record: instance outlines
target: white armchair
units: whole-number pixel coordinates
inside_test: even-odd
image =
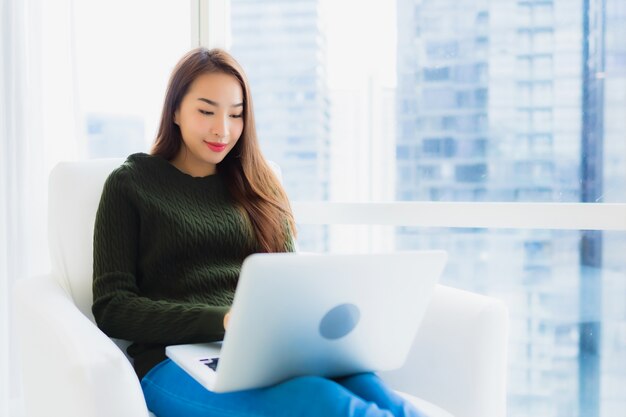
[[[123,350],[125,342],[111,340],[96,327],[91,311],[92,293],[92,241],[95,216],[104,181],[110,172],[124,161],[117,158],[58,164],[51,174],[49,186],[49,242],[52,260],[51,274],[19,281],[14,287],[15,325],[18,330],[26,417],[54,416],[75,417],[149,417],[138,380]],[[505,413],[508,318],[504,304],[494,299],[438,285],[405,367],[397,371],[381,373],[382,377],[432,416],[481,417],[504,417]]]

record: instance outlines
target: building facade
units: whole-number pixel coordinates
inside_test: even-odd
[[[398,200],[455,201],[599,202],[622,201],[626,198],[623,116],[626,112],[624,80],[624,0],[599,0],[398,0],[397,193]],[[509,415],[576,416],[614,416],[624,407],[624,390],[616,384],[626,382],[624,330],[624,317],[616,316],[615,305],[623,306],[624,280],[610,275],[610,265],[624,269],[614,261],[624,249],[625,234],[616,233],[537,230],[516,231],[477,230],[433,230],[398,228],[397,243],[398,249],[442,247],[453,255],[444,280],[454,285],[499,296],[509,302],[512,325],[509,378]],[[619,370],[610,371],[608,363],[616,364]]]

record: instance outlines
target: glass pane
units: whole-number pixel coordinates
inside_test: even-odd
[[[622,168],[626,163],[623,116],[626,112],[626,45],[613,39],[624,39],[626,0],[576,2],[569,7],[556,7],[561,3],[508,0],[493,2],[476,0],[460,3],[449,0],[398,0],[397,43],[398,65],[397,103],[416,100],[418,107],[408,110],[399,105],[396,114],[398,125],[397,146],[409,146],[429,141],[433,135],[444,135],[457,145],[475,136],[485,137],[488,142],[486,154],[478,161],[486,166],[484,181],[473,182],[473,171],[462,169],[468,164],[461,155],[454,153],[438,163],[456,165],[455,171],[469,174],[467,181],[456,175],[447,181],[424,179],[408,183],[398,179],[396,197],[400,199],[432,199],[461,200],[479,196],[489,201],[551,201],[624,202],[626,198],[626,168],[617,169],[619,158]],[[460,102],[438,101],[438,106],[425,105],[434,88],[455,90],[480,87],[487,93],[484,105],[469,109]],[[486,80],[460,82],[455,78],[445,83],[422,76],[444,66],[454,72],[466,66],[468,61],[484,64],[489,75]],[[486,36],[490,54],[484,58],[471,49],[446,55],[422,54],[421,47],[430,50],[445,42],[451,44]],[[434,115],[438,117],[454,117],[457,122],[453,130],[424,131],[415,122]],[[432,161],[415,154],[402,163],[432,166]],[[418,30],[433,18],[443,23],[427,32]],[[452,24],[461,21],[487,21],[487,25],[464,26]],[[472,117],[486,119],[486,123],[457,123]],[[528,167],[539,165],[554,167],[537,171]],[[474,183],[476,193],[468,192],[466,183]],[[607,150],[616,149],[620,157]],[[606,60],[612,56],[610,68]]]
[[[259,133],[265,154],[283,167],[286,188],[293,200],[385,201],[392,200],[445,200],[626,202],[626,147],[624,139],[626,106],[626,0],[594,0],[573,2],[501,0],[399,0],[392,2],[345,0],[340,2],[328,0],[269,1],[231,0],[232,51],[248,71],[255,99]],[[533,165],[538,159],[556,168],[540,184],[532,185],[518,164]],[[484,143],[484,151],[468,160],[463,151],[477,142]],[[410,175],[424,170],[457,173],[449,176]],[[475,181],[477,172],[466,165],[481,166],[481,181]],[[445,150],[435,150],[434,143],[446,143]]]
[[[83,139],[80,144],[82,153],[88,158],[107,157],[124,157],[135,152],[146,151],[155,139],[167,83],[171,70],[182,55],[191,48],[190,3],[171,0],[159,2],[145,0],[131,1],[115,0],[104,2],[86,0],[74,2],[76,63],[78,99]]]
[[[613,232],[418,228],[377,226],[324,226],[330,243],[329,252],[367,253],[401,250],[440,249],[448,251],[449,260],[440,283],[502,299],[509,307],[510,321],[508,380],[508,417],[540,416],[545,417],[621,417],[626,406],[626,262],[623,255],[626,251],[626,232]],[[318,229],[320,235],[322,227],[304,225],[302,229]],[[309,250],[305,242],[301,242],[300,250]]]

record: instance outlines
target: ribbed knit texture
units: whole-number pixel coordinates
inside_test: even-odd
[[[94,239],[93,311],[97,324],[108,336],[133,341],[127,352],[134,358],[135,370],[140,378],[165,357],[164,349],[166,345],[223,340],[223,318],[232,302],[241,266],[245,257],[256,251],[257,245],[243,216],[234,206],[223,180],[219,174],[198,178],[185,174],[161,157],[135,153],[110,175],[105,183],[95,222]],[[294,250],[288,244],[286,250]]]

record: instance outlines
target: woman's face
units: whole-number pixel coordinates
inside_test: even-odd
[[[217,166],[232,149],[240,137],[244,127],[243,116],[243,94],[242,89],[238,81],[234,76],[222,73],[208,73],[200,76],[193,81],[179,108],[174,114],[174,122],[180,127],[183,143],[177,155],[172,162],[175,166],[184,172],[195,177],[200,177],[214,174]]]

